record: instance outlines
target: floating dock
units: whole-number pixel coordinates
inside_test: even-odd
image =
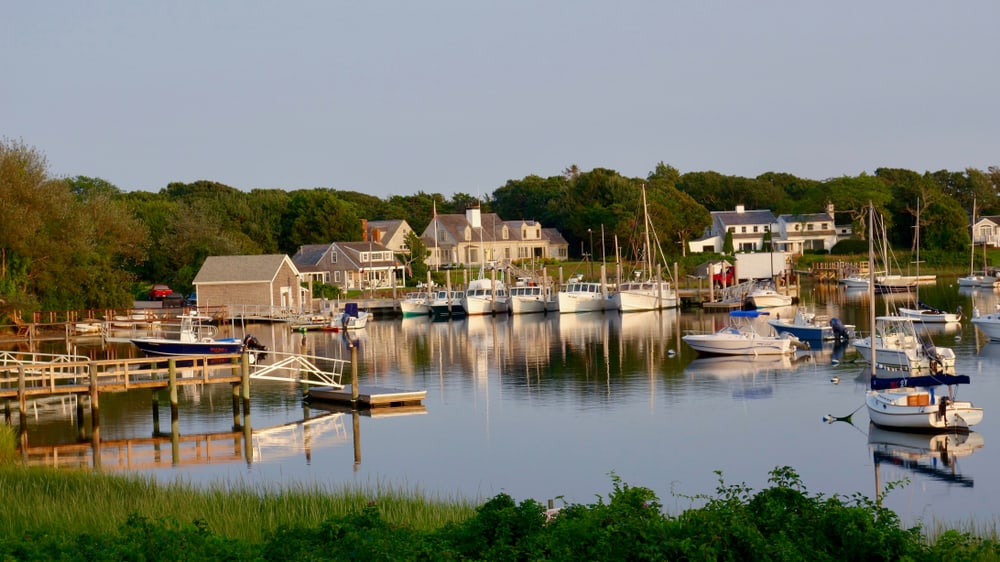
[[[426,390],[407,390],[371,385],[359,385],[356,399],[358,404],[373,408],[420,405],[426,396]],[[308,389],[307,394],[310,401],[322,401],[349,404],[356,400],[350,384],[349,384],[341,387],[330,386],[324,387],[316,387]]]

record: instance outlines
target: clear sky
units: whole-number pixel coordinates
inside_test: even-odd
[[[71,1],[6,1],[0,14],[0,136],[25,142],[47,155],[51,175],[100,177],[125,190],[159,190],[174,181],[214,180],[240,189],[332,187],[380,196],[424,192],[488,194],[511,178],[557,175],[574,163],[583,171],[604,166],[631,177],[645,177],[661,160],[683,172],[708,170],[749,177],[773,170],[815,179],[858,174],[886,165],[919,171],[981,169],[1000,163],[1000,3],[995,0],[685,1],[314,1]]]

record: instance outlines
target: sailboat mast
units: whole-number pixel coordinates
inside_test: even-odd
[[[871,202],[869,205],[869,248],[868,263],[870,275],[869,274],[868,294],[870,307],[869,309],[870,331],[871,365],[871,377],[875,377],[876,353],[875,314],[875,292],[874,285],[875,281],[874,270],[874,207]]]
[[[976,199],[974,195],[973,203],[971,224],[970,225],[970,240],[971,244],[970,259],[970,276],[971,278],[974,274],[975,242],[974,231],[976,219]]]
[[[647,270],[647,279],[651,279],[653,268],[653,259],[649,233],[649,220],[647,206],[645,185],[643,183],[642,188],[642,197],[644,216],[645,250],[646,255],[645,258]]]

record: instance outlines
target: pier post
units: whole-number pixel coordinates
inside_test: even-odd
[[[176,421],[178,416],[178,395],[177,384],[176,363],[176,359],[170,358],[168,361],[168,388],[172,423]]]
[[[97,367],[92,363],[88,363],[89,381],[89,389],[91,405],[92,434],[97,434],[100,423],[100,414],[99,397],[97,377]]]
[[[243,410],[244,414],[248,419],[250,414],[250,365],[249,352],[244,351],[241,360],[241,396],[243,404]]]
[[[27,423],[26,400],[26,380],[24,366],[19,364],[18,369],[18,391],[19,413],[20,433],[25,433]]]

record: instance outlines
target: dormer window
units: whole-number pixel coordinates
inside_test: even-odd
[[[509,238],[509,229],[507,225],[502,226],[502,239],[504,240],[508,240]]]
[[[332,249],[330,253],[330,262],[333,263],[337,263],[338,259],[338,253],[336,249]]]
[[[466,241],[470,241],[472,236],[471,228],[467,226],[464,233],[464,237]]]

